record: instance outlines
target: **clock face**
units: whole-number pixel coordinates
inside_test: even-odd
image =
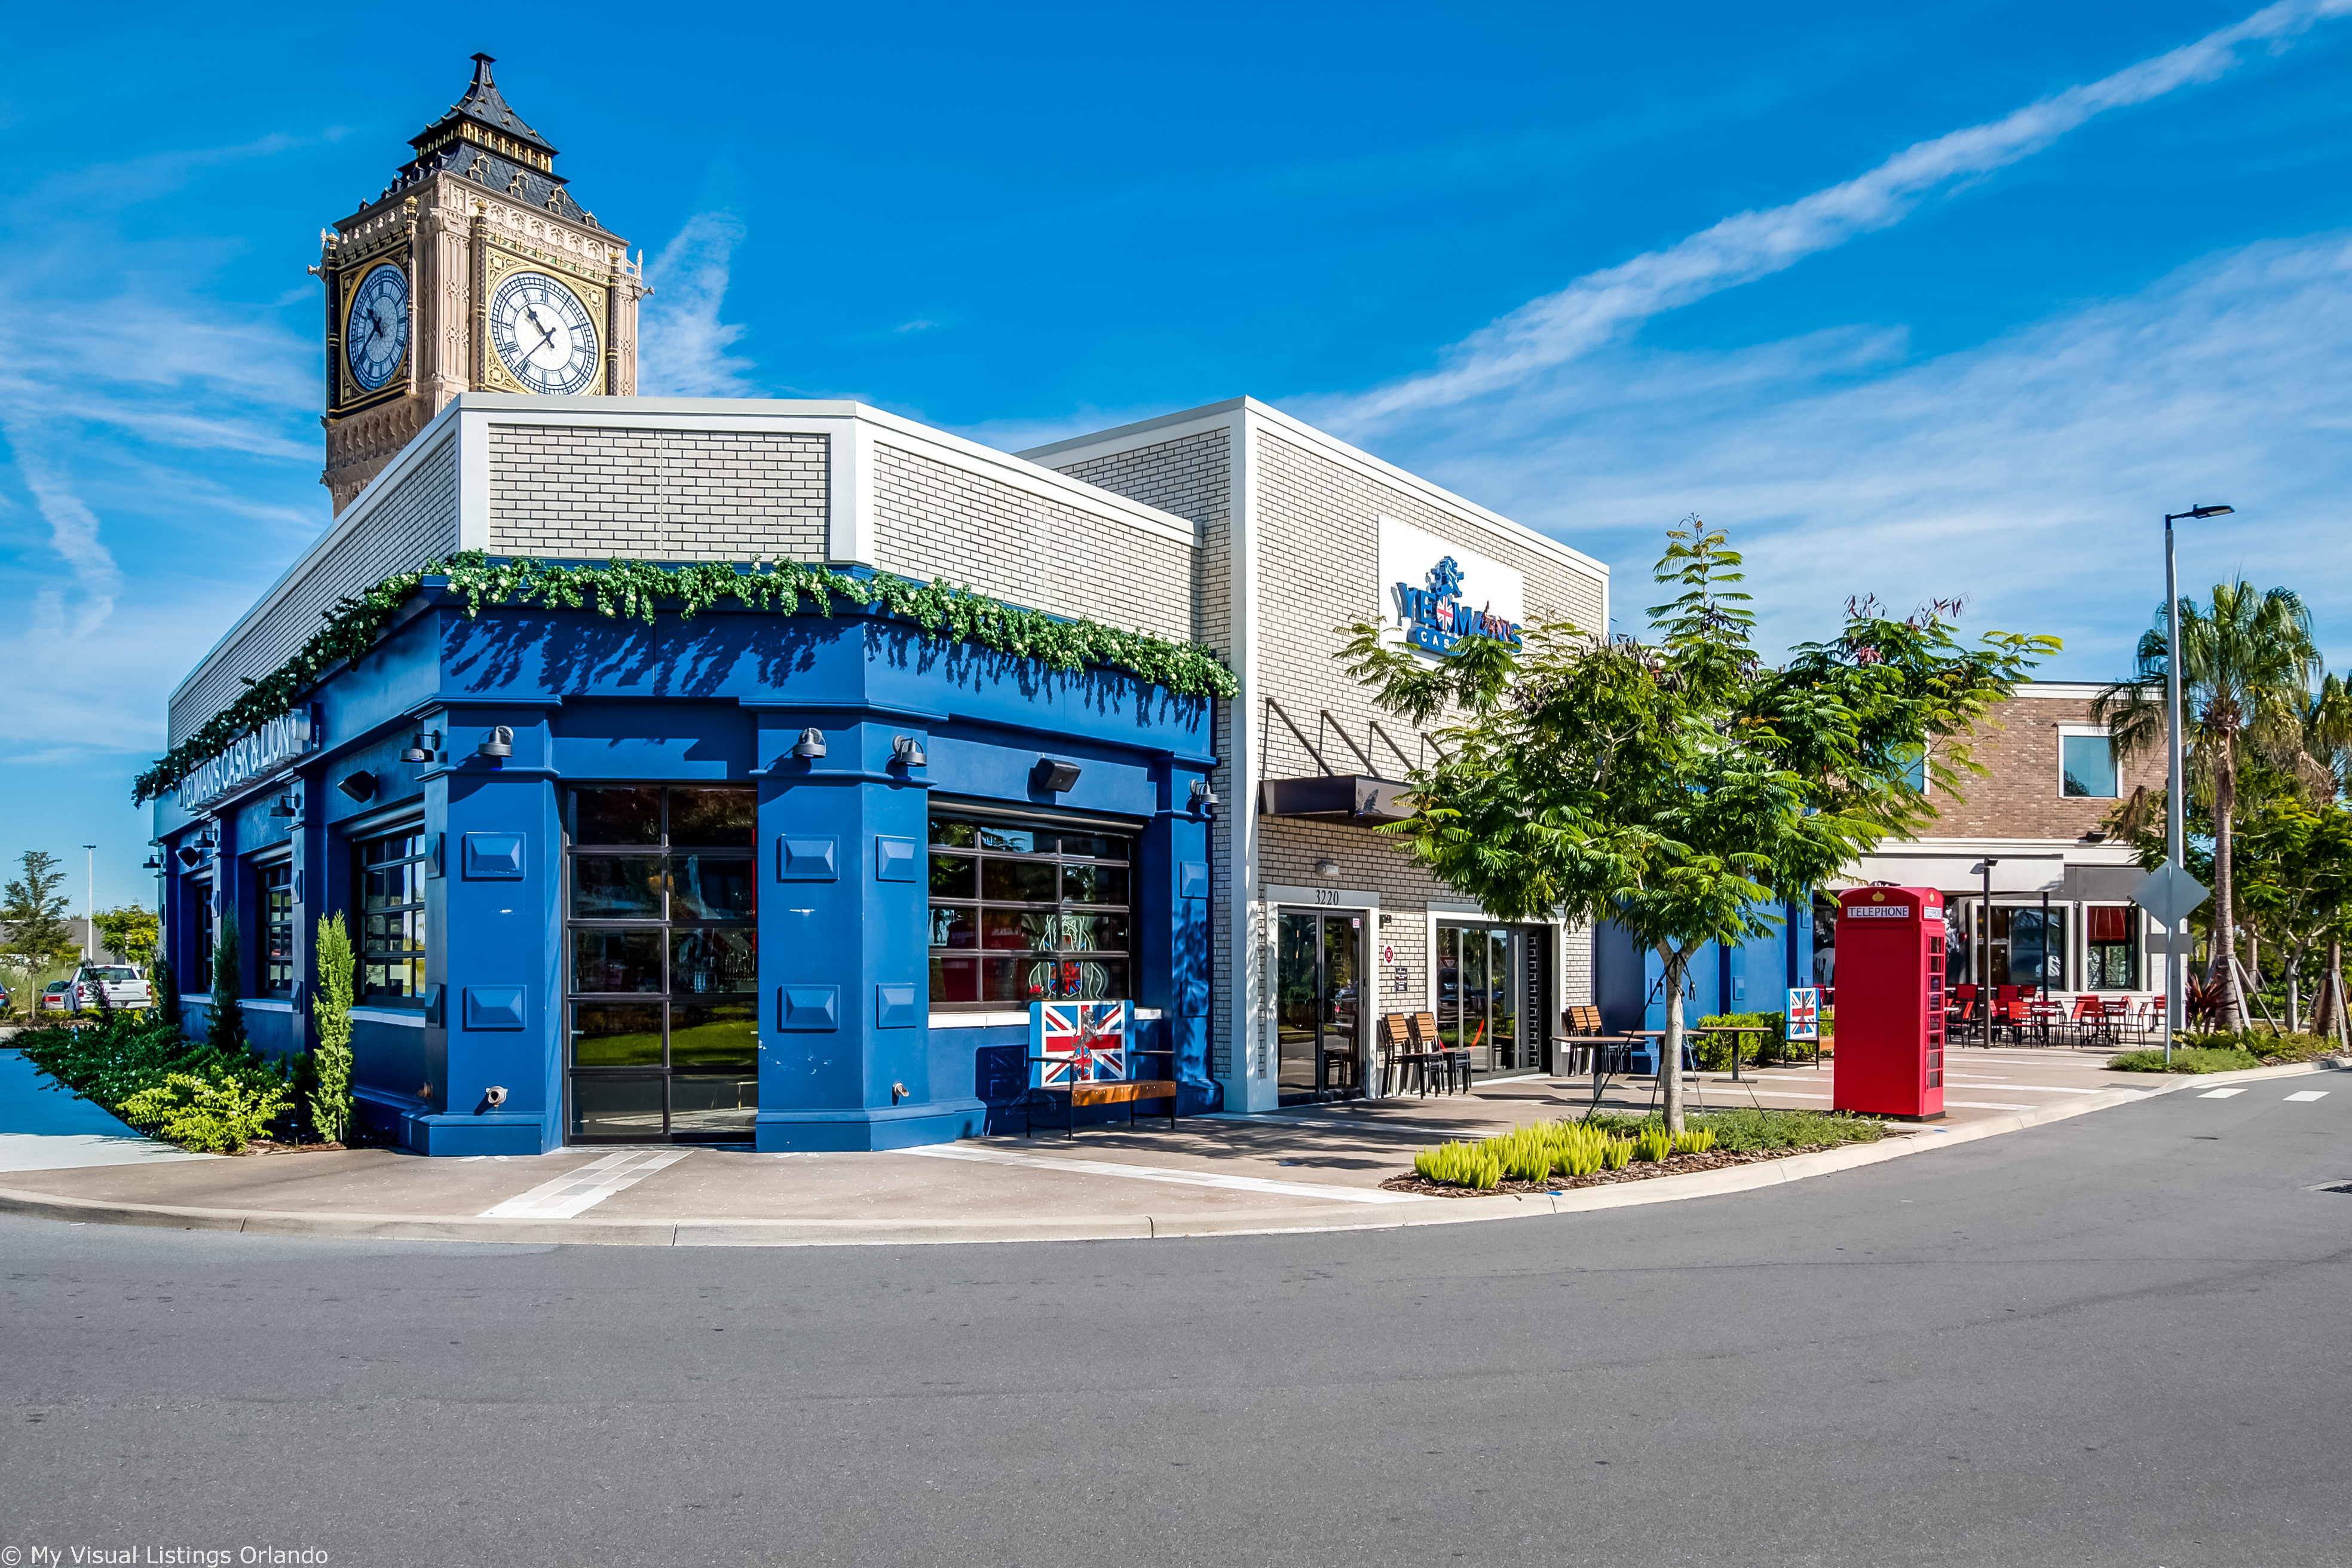
[[[552,278],[539,272],[520,271],[509,275],[496,288],[489,311],[489,331],[500,360],[526,388],[541,394],[567,395],[583,392],[593,379],[597,363],[598,343],[593,321],[574,293]]]
[[[371,393],[383,387],[403,363],[410,331],[409,292],[406,277],[398,266],[385,262],[370,269],[353,292],[345,325],[344,342],[347,362],[353,378],[362,389]]]

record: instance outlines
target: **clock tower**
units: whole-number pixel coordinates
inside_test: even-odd
[[[322,477],[339,513],[446,403],[467,390],[587,395],[634,395],[638,300],[646,293],[642,261],[576,203],[553,168],[557,150],[519,118],[494,84],[491,56],[477,53],[475,78],[462,99],[410,141],[415,153],[381,195],[325,231],[317,272],[326,284],[326,465]]]

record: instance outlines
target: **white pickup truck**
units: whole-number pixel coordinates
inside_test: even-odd
[[[97,1011],[100,1006],[100,992],[102,987],[104,1006],[116,1009],[146,1009],[155,1005],[152,986],[142,970],[136,966],[84,964],[75,973],[70,992],[74,1012]]]

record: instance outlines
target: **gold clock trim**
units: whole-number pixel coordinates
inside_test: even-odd
[[[497,352],[487,325],[487,310],[503,279],[517,272],[530,272],[543,276],[571,292],[592,322],[597,336],[595,363],[590,380],[577,395],[604,395],[611,345],[605,341],[611,330],[608,310],[609,289],[574,276],[562,275],[571,269],[552,267],[541,257],[494,243],[487,247],[479,289],[484,324],[479,350],[481,384],[486,389],[532,395],[543,395],[520,383]]]
[[[404,391],[404,373],[415,347],[416,329],[415,279],[390,250],[347,264],[338,271],[338,283],[341,299],[338,315],[338,337],[333,348],[339,390],[338,410],[347,409],[359,401],[377,399]],[[361,384],[353,374],[349,358],[350,318],[360,285],[381,266],[390,266],[400,273],[408,290],[409,331],[399,359],[380,386],[371,389]]]

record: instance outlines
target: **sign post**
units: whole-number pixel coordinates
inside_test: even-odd
[[[2164,926],[2167,999],[2165,1038],[2166,1063],[2170,1065],[2173,1048],[2174,991],[2179,981],[2175,948],[2176,933],[2180,923],[2210,897],[2210,891],[2179,863],[2170,861],[2147,877],[2130,896],[2132,900]]]

